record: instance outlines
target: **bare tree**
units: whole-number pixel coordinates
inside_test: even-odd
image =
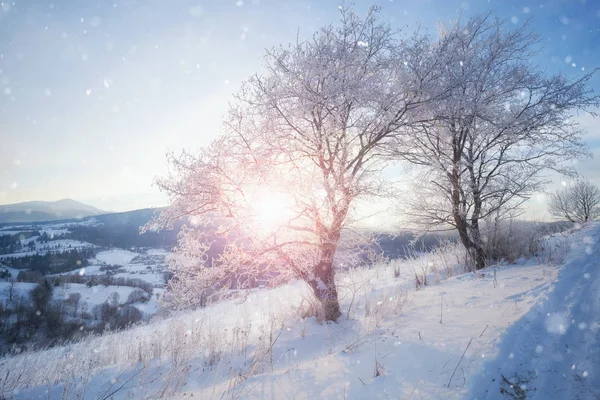
[[[8,281],[9,283],[8,288],[9,302],[12,302],[15,290],[15,286],[16,282],[15,278],[13,278],[11,277]]]
[[[437,59],[445,59],[442,70],[444,86],[451,94],[431,104],[425,110],[430,116],[408,136],[400,149],[401,157],[424,167],[418,183],[419,194],[410,202],[409,212],[414,219],[430,227],[452,227],[457,229],[462,243],[471,255],[477,269],[484,268],[486,258],[484,242],[480,232],[480,222],[488,217],[502,218],[503,214],[514,209],[547,183],[542,173],[550,169],[569,175],[575,174],[569,161],[588,155],[587,148],[581,140],[581,132],[573,117],[574,112],[599,105],[599,97],[590,90],[588,84],[594,72],[571,81],[561,75],[548,77],[530,62],[537,42],[536,36],[528,32],[526,24],[512,31],[488,14],[442,26],[438,40],[430,44],[433,53],[443,53]]]
[[[586,180],[578,180],[573,184],[551,195],[548,204],[550,213],[557,217],[563,217],[572,222],[584,222],[596,219],[600,216],[600,189],[595,185]]]
[[[190,225],[183,228],[171,266],[174,276],[169,283],[170,292],[165,295],[177,308],[198,305],[203,291],[213,297],[232,287],[241,288],[251,286],[257,277],[268,276],[272,279],[300,278],[307,282],[323,306],[324,318],[335,321],[340,315],[335,278],[334,260],[343,241],[358,236],[349,234],[357,199],[385,195],[385,185],[379,172],[385,166],[391,143],[400,129],[413,122],[414,112],[422,103],[423,86],[433,78],[429,75],[415,76],[401,59],[417,64],[421,53],[407,51],[408,45],[400,41],[392,30],[377,20],[377,9],[371,9],[364,20],[343,7],[340,27],[328,26],[317,32],[310,40],[272,49],[265,55],[266,73],[252,77],[244,84],[231,108],[222,135],[198,156],[187,154],[169,157],[174,170],[168,178],[158,180],[158,186],[170,195],[171,204],[145,229],[170,226],[176,218],[187,217]],[[217,246],[221,250],[219,255],[214,255]]]
[[[73,308],[73,318],[76,318],[79,306],[82,296],[80,293],[70,293],[67,299],[67,301]]]

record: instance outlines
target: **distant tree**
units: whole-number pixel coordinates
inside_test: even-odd
[[[27,317],[27,316],[31,309],[31,307],[28,303],[26,298],[20,295],[16,295],[13,299],[14,304],[15,316],[16,318],[14,327],[16,336],[18,336],[20,331],[24,327]]]
[[[563,217],[572,222],[584,222],[596,219],[600,217],[600,188],[586,180],[578,180],[573,184],[568,186],[563,189],[558,191],[550,196],[548,204],[550,213],[554,216],[559,217]]]
[[[35,283],[39,282],[42,278],[42,274],[38,271],[20,271],[17,276],[17,281],[20,282],[26,282]]]
[[[380,172],[389,160],[389,147],[403,128],[414,122],[415,110],[426,101],[421,95],[423,86],[433,81],[429,74],[415,75],[407,63],[418,64],[422,53],[408,49],[419,44],[400,40],[392,29],[378,20],[376,8],[371,9],[364,20],[342,6],[340,27],[328,26],[315,33],[312,39],[266,51],[266,74],[252,76],[242,87],[226,121],[224,133],[196,157],[189,154],[169,157],[175,174],[157,181],[159,187],[171,196],[171,204],[145,229],[170,227],[176,220],[186,217],[192,224],[182,229],[171,269],[175,275],[166,294],[176,307],[199,306],[205,289],[214,288],[214,298],[233,287],[251,287],[261,275],[280,280],[296,277],[305,281],[321,304],[324,318],[333,321],[340,316],[335,276],[334,258],[341,256],[337,248],[356,248],[349,238],[361,243],[349,230],[355,220],[355,208],[358,200],[376,198],[389,194]],[[213,258],[210,243],[222,238],[222,253]]]
[[[49,337],[59,337],[65,330],[69,326],[65,322],[66,311],[65,308],[65,301],[51,301],[48,306],[43,316],[44,318],[45,325],[47,328],[47,333]]]
[[[440,90],[449,94],[422,109],[430,117],[408,134],[398,151],[400,157],[424,167],[409,201],[408,213],[417,221],[429,227],[456,228],[477,269],[484,268],[486,255],[479,224],[489,216],[499,218],[522,203],[547,183],[542,172],[552,170],[574,175],[571,160],[589,155],[573,113],[600,105],[600,98],[591,89],[589,83],[595,71],[570,81],[562,75],[548,76],[530,61],[539,39],[528,31],[527,24],[512,30],[488,14],[442,26],[437,40],[423,46],[425,52],[436,60],[443,59],[443,63],[426,62],[412,66],[417,71],[427,71],[434,66],[444,78],[431,94],[435,97]]]
[[[80,314],[82,319],[91,319],[92,317],[93,316],[88,313],[88,309],[87,302],[86,304],[85,302],[81,304],[81,312]]]
[[[99,319],[106,324],[114,324],[114,319],[117,314],[118,310],[118,306],[115,306],[106,301],[101,304],[94,307],[94,314],[99,315]]]
[[[168,285],[170,280],[173,278],[174,274],[172,271],[169,270],[164,272],[163,273],[162,275],[164,283]]]
[[[0,334],[4,333],[6,328],[9,324],[9,318],[11,317],[12,311],[10,308],[8,308],[6,303],[0,299]]]
[[[114,307],[118,307],[120,303],[120,297],[119,293],[115,292],[113,292],[109,297],[109,304]]]
[[[143,303],[147,303],[150,299],[151,295],[141,289],[137,288],[131,292],[128,297],[127,302],[127,303],[131,304],[140,302]]]
[[[16,281],[14,278],[10,278],[8,282],[9,282],[8,290],[9,298],[9,302],[12,302],[13,300],[14,293]]]
[[[67,302],[72,305],[73,309],[73,318],[77,317],[77,313],[79,306],[80,301],[83,296],[79,293],[70,293]]]
[[[38,284],[35,288],[30,291],[29,295],[35,310],[37,312],[43,313],[47,309],[48,304],[52,297],[52,287],[46,280],[44,283]]]
[[[142,320],[143,316],[142,312],[134,306],[130,305],[126,305],[121,307],[116,314],[114,319],[113,328],[116,329],[125,328],[129,326]]]

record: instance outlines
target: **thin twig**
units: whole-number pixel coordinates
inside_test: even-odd
[[[486,326],[482,332],[481,333],[479,337],[480,339],[484,333],[487,329],[489,325],[486,325]]]
[[[127,383],[128,383],[140,373],[145,369],[143,367],[140,369],[135,373],[121,385],[117,388],[108,394],[109,395],[104,396],[101,398],[102,400],[110,398],[113,395],[124,388]]]
[[[471,338],[464,351],[459,361],[459,362],[455,368],[448,383],[447,387],[450,387],[451,382],[456,371],[462,360],[472,341],[472,338]]]
[[[498,285],[496,271],[498,269],[494,268],[494,271],[493,286],[495,289]]]
[[[441,294],[440,307],[440,324],[444,323],[443,322],[443,293]]]
[[[417,387],[418,383],[419,385],[420,380],[416,380],[418,381],[416,382],[414,387],[408,398],[408,400],[410,400]]]

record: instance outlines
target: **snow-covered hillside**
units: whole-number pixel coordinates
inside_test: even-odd
[[[250,398],[459,399],[530,399],[595,399],[600,395],[599,306],[600,224],[595,223],[568,234],[547,238],[540,256],[511,265],[498,265],[476,273],[456,274],[461,253],[449,249],[414,260],[343,272],[338,275],[344,316],[338,324],[320,324],[314,317],[302,318],[311,313],[309,292],[300,281],[277,289],[254,291],[243,299],[217,303],[205,309],[180,314],[123,332],[88,338],[77,344],[2,359],[0,368],[4,396],[19,398]],[[415,274],[426,274],[428,285],[415,290]],[[30,368],[34,365],[47,365],[44,369]]]

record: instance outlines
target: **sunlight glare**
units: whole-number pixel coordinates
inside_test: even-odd
[[[254,216],[261,229],[271,231],[284,225],[292,216],[292,205],[293,203],[291,198],[281,193],[274,192],[267,190],[263,190],[257,195],[256,200],[253,205]]]

